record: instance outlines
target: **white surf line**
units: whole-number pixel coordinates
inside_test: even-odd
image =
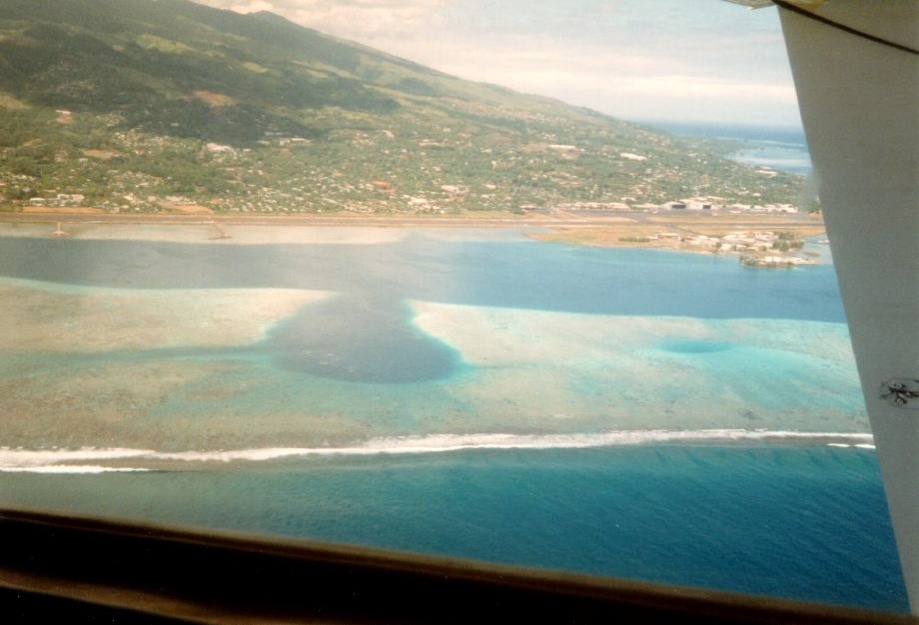
[[[705,430],[625,430],[593,434],[526,435],[507,434],[437,435],[379,438],[351,446],[331,447],[289,447],[202,451],[164,452],[140,449],[118,448],[96,448],[31,450],[0,447],[0,472],[66,473],[116,471],[139,471],[145,469],[101,466],[99,462],[125,460],[195,462],[204,463],[261,462],[286,458],[313,456],[341,456],[400,455],[495,449],[570,449],[626,446],[678,442],[704,442],[819,441],[834,447],[873,448],[873,436],[867,433],[809,432],[778,430],[709,429]]]

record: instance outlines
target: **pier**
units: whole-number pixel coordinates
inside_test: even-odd
[[[217,239],[229,239],[232,237],[226,233],[222,226],[213,219],[210,224],[218,233]]]
[[[52,237],[59,238],[63,238],[69,236],[67,232],[63,230],[62,221],[56,221],[56,229],[50,233]]]

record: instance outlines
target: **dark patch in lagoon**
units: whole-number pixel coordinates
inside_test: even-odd
[[[792,276],[750,272],[724,259],[641,250],[578,248],[529,242],[463,242],[436,240],[417,233],[398,243],[371,245],[223,245],[174,243],[157,241],[112,241],[21,239],[0,237],[0,275],[76,285],[139,289],[288,288],[341,292],[339,299],[306,307],[293,318],[280,322],[266,340],[255,346],[194,352],[206,356],[254,357],[279,368],[333,379],[374,383],[405,383],[446,379],[464,369],[458,352],[414,327],[404,301],[415,300],[452,304],[609,315],[684,316],[707,318],[785,318],[842,321],[844,317],[834,281],[825,279],[832,267],[813,267]],[[720,348],[693,349],[678,345],[667,350],[690,355],[724,350]],[[155,355],[185,357],[188,350],[157,350]]]
[[[723,352],[732,349],[733,345],[728,342],[724,342],[704,340],[678,340],[664,343],[660,346],[662,350],[673,353],[682,354],[702,354]]]
[[[305,306],[297,314],[277,324],[260,346],[266,350],[273,364],[283,369],[322,377],[361,383],[404,383],[429,381],[447,378],[462,369],[461,357],[456,350],[419,330],[411,324],[410,312],[402,300],[349,294]]]

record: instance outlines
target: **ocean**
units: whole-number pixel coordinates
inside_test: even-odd
[[[759,167],[766,167],[785,172],[806,175],[811,172],[812,166],[803,129],[799,127],[784,126],[770,127],[736,124],[704,123],[654,122],[653,125],[678,135],[713,138],[727,141],[737,146],[725,155],[734,160]]]
[[[206,528],[347,543],[906,612],[907,603],[833,269],[827,264],[778,271],[744,267],[734,258],[649,250],[591,248],[533,241],[523,231],[466,229],[291,229],[228,228],[231,240],[213,240],[206,227],[163,228],[84,226],[69,240],[53,240],[9,226],[0,239],[0,343],[5,354],[0,365],[0,503]]]

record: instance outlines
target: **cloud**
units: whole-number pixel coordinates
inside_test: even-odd
[[[620,84],[624,92],[638,96],[664,98],[686,98],[696,100],[723,101],[742,101],[767,100],[789,104],[796,102],[796,93],[792,85],[779,85],[752,81],[744,82],[701,78],[697,76],[656,76],[652,78],[640,78],[627,80]]]
[[[525,92],[546,95],[614,115],[635,118],[725,119],[798,124],[797,104],[776,13],[767,11],[750,12],[729,4],[703,0],[539,0],[253,0],[197,0],[211,6],[243,12],[267,10],[325,33],[356,41],[466,79],[495,83]]]
[[[502,85],[524,92],[546,95],[613,115],[636,119],[720,119],[735,122],[798,124],[797,100],[784,57],[768,60],[743,58],[737,53],[728,59],[689,43],[682,49],[671,49],[664,54],[629,45],[579,41],[550,36],[498,35],[460,40],[454,35],[442,34],[437,38],[390,40],[377,39],[370,44],[460,77]]]
[[[202,4],[216,8],[229,10],[241,13],[249,13],[263,11],[278,12],[277,2],[262,0],[197,0],[199,4]]]
[[[279,14],[297,23],[331,34],[360,41],[383,34],[399,34],[404,35],[416,32],[432,20],[436,21],[439,8],[445,5],[446,0],[198,0],[201,4],[242,13],[268,11]]]

